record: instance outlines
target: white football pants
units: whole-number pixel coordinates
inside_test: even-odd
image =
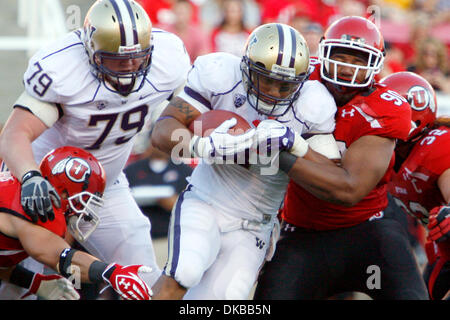
[[[241,219],[226,214],[218,208],[200,198],[192,186],[188,186],[186,190],[181,194],[172,212],[169,234],[169,254],[167,263],[164,269],[165,274],[172,277],[182,286],[189,288],[184,298],[200,300],[211,299],[247,299],[256,280],[259,272],[264,262],[270,239],[273,223],[262,225],[259,231],[251,230],[245,230],[239,227],[230,229],[230,225],[239,226]]]

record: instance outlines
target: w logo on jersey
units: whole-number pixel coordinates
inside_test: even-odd
[[[265,247],[265,242],[257,237],[256,238],[256,245],[259,249],[263,249],[264,245]]]

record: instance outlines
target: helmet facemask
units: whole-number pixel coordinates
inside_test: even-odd
[[[288,72],[280,74],[284,69],[278,65],[278,73],[269,71],[259,64],[252,61],[245,55],[241,62],[241,67],[243,82],[245,88],[247,92],[247,99],[250,105],[260,113],[268,116],[279,117],[283,115],[287,112],[299,95],[304,82],[308,79],[310,73],[303,73],[295,76],[295,69],[292,70],[292,75],[288,75]],[[287,94],[283,97],[276,97],[264,92],[264,89],[271,84],[275,84],[281,88],[280,92],[285,91]]]
[[[319,46],[319,59],[321,62],[321,77],[331,83],[341,86],[357,88],[363,88],[369,86],[373,83],[374,76],[381,71],[384,60],[384,53],[377,49],[354,40],[341,39],[338,41],[334,39],[322,40]],[[350,55],[356,55],[362,57],[367,61],[366,65],[351,64],[332,59],[332,55],[337,52],[346,53]],[[352,79],[345,79],[338,77],[338,66],[347,67],[354,69]],[[360,72],[365,72],[365,80],[361,82],[356,78]]]
[[[96,71],[97,75],[102,81],[107,89],[111,91],[125,96],[133,92],[139,91],[144,84],[145,78],[151,66],[151,57],[153,49],[153,46],[141,51],[130,53],[114,53],[103,51],[96,51],[93,55],[94,64],[93,65]],[[141,62],[135,71],[116,71],[109,68],[104,64],[108,64],[108,60],[117,64],[120,65],[120,61],[134,61]]]
[[[83,242],[89,237],[96,228],[100,220],[96,212],[99,208],[103,206],[103,200],[100,195],[95,195],[87,191],[83,191],[72,196],[67,199],[68,205],[68,209],[66,212],[67,224],[71,233],[78,241]]]

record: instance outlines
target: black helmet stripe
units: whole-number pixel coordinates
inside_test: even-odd
[[[281,65],[283,57],[284,43],[284,33],[280,24],[276,24],[277,28],[279,37],[279,48],[278,55],[276,63],[277,65]]]
[[[126,44],[125,31],[121,13],[118,6],[116,2],[116,0],[110,0],[111,3],[117,16],[119,25],[120,33],[120,38],[121,46],[126,46]]]

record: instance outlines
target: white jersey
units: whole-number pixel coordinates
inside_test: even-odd
[[[182,42],[177,36],[159,29],[152,29],[154,49],[152,55],[151,67],[141,89],[126,96],[110,91],[93,75],[88,56],[81,40],[83,35],[81,30],[74,31],[55,43],[37,52],[31,59],[24,75],[25,88],[28,94],[40,100],[57,104],[60,113],[59,120],[32,143],[36,161],[40,161],[46,153],[54,148],[65,145],[75,146],[89,150],[102,164],[107,174],[107,187],[111,186],[117,179],[128,159],[133,145],[133,137],[144,127],[144,123],[150,118],[150,110],[171,96],[174,90],[185,82],[190,67],[190,60]]]
[[[261,174],[261,167],[257,165],[251,165],[248,169],[238,164],[211,164],[201,163],[194,169],[190,182],[196,189],[199,194],[203,195],[205,200],[219,207],[233,216],[260,221],[267,215],[275,215],[282,204],[289,179],[285,173],[279,170],[274,174],[267,175]],[[256,120],[263,120],[267,117],[258,113],[247,101],[246,92],[242,83],[242,76],[240,68],[240,58],[226,53],[214,53],[197,58],[188,76],[188,80],[184,91],[178,95],[192,105],[202,113],[211,110],[228,110],[238,114],[244,118],[251,124]],[[288,112],[277,120],[293,129],[302,135],[314,132],[322,132],[331,133],[335,127],[334,116],[337,108],[333,98],[326,88],[318,81],[306,81],[303,86],[299,97]]]

